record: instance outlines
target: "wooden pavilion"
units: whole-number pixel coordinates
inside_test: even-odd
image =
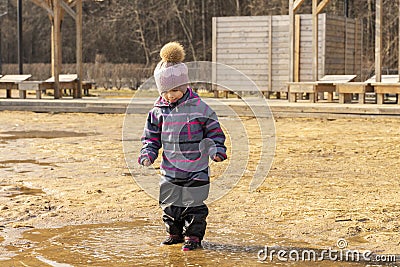
[[[312,60],[313,80],[317,81],[318,79],[318,16],[331,1],[332,0],[312,0],[312,31],[313,39]],[[382,47],[382,20],[383,16],[382,11],[383,0],[375,0],[376,23],[375,40],[375,66],[376,82],[378,83],[382,81],[382,53],[381,55]],[[290,36],[290,66],[289,82],[294,82],[295,72],[296,72],[295,65],[295,14],[299,7],[303,4],[304,0],[289,0],[289,6],[290,28],[289,32]],[[400,60],[398,60],[399,64],[398,67],[399,81],[400,83]],[[400,0],[399,2],[399,20],[400,18]],[[400,55],[400,44],[399,46],[399,57]],[[399,27],[400,29],[400,22]]]
[[[76,61],[77,83],[77,95],[73,97],[82,98],[82,79],[83,75],[82,60],[82,0],[29,0],[46,10],[51,22],[52,29],[51,34],[51,57],[52,75],[54,78],[54,98],[61,98],[60,82],[59,77],[61,71],[62,59],[61,30],[61,23],[66,13],[74,19],[76,24]]]

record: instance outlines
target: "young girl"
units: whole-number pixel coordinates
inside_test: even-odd
[[[189,86],[188,68],[183,62],[185,54],[183,47],[178,42],[172,42],[165,45],[160,52],[161,60],[154,71],[154,75],[160,96],[155,103],[153,109],[149,112],[142,139],[143,144],[138,161],[140,165],[149,166],[158,158],[159,149],[163,147],[162,160],[160,167],[161,174],[159,203],[163,211],[162,217],[169,235],[161,244],[165,245],[184,243],[182,251],[192,250],[201,247],[201,241],[205,234],[208,209],[204,202],[208,198],[209,188],[209,158],[217,162],[226,160],[225,136],[221,128],[215,113]]]

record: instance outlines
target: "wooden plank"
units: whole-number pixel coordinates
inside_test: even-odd
[[[267,72],[268,68],[267,59],[264,63],[252,64],[248,62],[244,62],[246,63],[235,61],[236,62],[226,61],[219,61],[217,62],[223,65],[227,65],[238,70],[246,72],[252,72],[250,71],[255,70],[259,71],[264,70]],[[221,69],[223,70],[224,69],[216,65],[216,71],[220,73]],[[281,65],[275,65],[275,68],[279,69],[283,69]],[[287,64],[285,67],[287,68]]]
[[[230,32],[239,33],[244,33],[248,34],[257,33],[262,33],[266,34],[265,29],[269,27],[267,22],[267,24],[266,25],[258,26],[254,26],[246,25],[242,24],[234,26],[230,25],[228,26],[227,24],[224,28],[222,25],[218,25],[217,33],[221,33],[232,33]],[[273,24],[274,31],[279,32],[283,32],[283,33],[287,32],[288,24],[288,23],[280,25]]]
[[[230,16],[218,17],[218,25],[226,23],[235,22],[241,22],[250,23],[256,21],[264,21],[262,22],[268,21],[268,17],[270,17],[266,15],[264,16]]]
[[[380,84],[376,83],[378,84],[372,84],[374,87],[374,91],[378,94],[400,94],[400,83],[394,84]]]
[[[272,88],[272,71],[273,67],[272,62],[273,61],[272,57],[273,53],[272,54],[273,45],[273,41],[272,43],[273,37],[273,30],[272,25],[273,21],[272,20],[272,16],[270,16],[268,32],[269,39],[268,46],[269,53],[268,54],[268,88]]]
[[[234,28],[238,27],[243,28],[264,27],[268,27],[268,22],[266,21],[256,21],[249,23],[245,23],[238,21],[234,21],[236,22],[232,22],[225,24],[218,24],[218,28],[222,29],[223,28]]]
[[[83,70],[83,56],[82,58],[83,52],[83,33],[82,35],[83,21],[82,0],[77,0],[76,3],[76,22],[75,20],[76,26],[76,62],[77,80],[78,78],[77,87],[77,95],[73,97],[79,98],[82,98],[82,92]],[[87,92],[89,91],[86,88]]]
[[[268,59],[266,58],[261,58],[249,60],[245,59],[227,59],[219,60],[219,58],[217,58],[217,62],[226,64],[227,65],[234,65],[238,66],[243,65],[265,65],[268,63]],[[287,67],[289,63],[289,59],[279,57],[279,56],[274,55],[272,59],[273,59],[273,65],[279,65],[286,64],[286,68]]]
[[[55,77],[54,94],[54,98],[57,99],[61,98],[61,94],[59,86],[59,75],[61,71],[61,10],[60,1],[62,0],[54,0],[54,4],[53,11],[54,9],[53,32],[53,36],[54,58],[52,61],[54,65],[53,67],[54,71],[53,77],[54,76]]]
[[[217,54],[253,54],[268,55],[269,52],[268,47],[264,46],[266,47],[254,48],[232,48],[228,49],[222,48],[217,49]],[[281,47],[275,47],[276,43],[273,43],[272,53],[274,54],[278,54],[285,55],[288,59],[288,55],[286,55],[289,48],[280,46]]]
[[[4,75],[4,76],[0,78],[0,82],[9,82],[16,83],[24,81],[30,78],[33,75],[27,74],[18,74],[16,75]]]
[[[257,49],[266,47],[267,42],[266,42],[260,41],[251,41],[249,44],[249,38],[242,39],[241,37],[240,39],[234,38],[227,38],[222,41],[221,39],[217,39],[218,44],[219,44],[218,48],[221,49],[228,49],[233,48],[238,49],[243,48],[244,51],[250,48]],[[245,44],[249,45],[250,46],[246,48]],[[266,38],[265,37],[265,41],[268,39]]]
[[[268,54],[268,48],[266,47],[260,47],[258,48],[232,48],[228,49],[224,48],[217,48],[216,50],[218,54],[233,54],[231,53],[237,54],[235,53],[241,54],[245,53],[264,54]],[[278,52],[283,50],[285,48],[276,48],[272,51],[274,51]]]
[[[268,36],[264,28],[264,32],[252,31],[239,31],[241,30],[226,32],[218,32],[218,35],[220,39],[227,38],[250,38],[248,37],[255,38],[267,38]]]
[[[331,82],[338,82],[336,83],[343,82],[349,82],[355,79],[356,77],[356,75],[326,75],[320,79],[319,78],[319,82],[326,82],[324,81]]]
[[[318,5],[317,10],[317,14],[320,14],[328,3],[331,1],[329,0],[322,0]]]
[[[301,5],[304,1],[305,0],[296,0],[293,5],[293,11],[296,11]]]
[[[338,93],[354,93],[352,94],[360,93],[373,92],[373,87],[366,83],[362,82],[348,82],[350,83],[346,83],[336,84],[336,88]]]
[[[295,31],[294,26],[295,28],[295,15],[294,4],[294,0],[289,0],[289,51],[288,49],[289,57],[289,74],[288,81],[291,82],[296,81],[295,75],[296,71],[295,60]]]
[[[300,83],[293,84],[289,84],[288,87],[288,91],[291,93],[313,93],[315,90],[315,84],[313,83],[308,83],[298,82]]]
[[[218,42],[218,49],[223,49],[240,48],[244,48],[248,47],[249,48],[259,48],[262,43],[228,43],[222,43]]]
[[[224,60],[237,59],[242,59],[252,61],[252,59],[258,59],[262,58],[266,60],[268,60],[268,54],[259,54],[245,53],[242,53],[238,54],[219,54],[218,57],[218,61]]]
[[[59,2],[61,3],[60,4],[63,9],[75,20],[76,20],[76,14],[74,10],[69,6],[68,5],[65,1],[64,3],[64,0],[63,0]]]
[[[249,61],[246,59],[225,59],[224,61],[220,61],[217,57],[217,62],[227,64],[225,65],[240,64],[238,65],[245,64],[249,64]],[[250,61],[254,64],[265,64],[267,63],[267,59],[253,59]]]
[[[58,81],[61,82],[73,82],[77,80],[78,76],[77,74],[60,74],[58,78]],[[43,81],[47,83],[52,83],[56,82],[57,79],[53,76]]]
[[[250,44],[248,43],[256,44],[259,46],[261,46],[266,43],[268,38],[267,37],[263,38],[255,38],[250,37],[246,38],[230,38],[218,39],[218,43],[221,44],[227,43],[228,44],[229,44],[233,42],[240,44],[238,43]]]
[[[212,64],[212,89],[214,92],[214,97],[218,97],[218,93],[216,91],[216,85],[217,65],[216,66],[217,59],[217,49],[219,49],[219,45],[217,42],[217,27],[218,19],[220,18],[213,17],[212,20],[212,62],[214,62],[214,64]]]
[[[218,25],[229,25],[230,23],[234,23],[239,22],[245,24],[247,24],[255,22],[259,22],[268,23],[269,19],[267,14],[266,16],[234,16],[218,17]],[[289,20],[287,16],[288,15],[274,15],[273,18],[274,24],[279,25],[281,25],[281,23],[285,23],[289,26]]]
[[[382,75],[381,78],[381,83],[397,83],[397,75]],[[364,82],[369,83],[373,84],[378,83],[375,75],[369,78],[369,79]]]
[[[379,82],[381,81],[382,71],[381,73],[382,63],[382,57],[381,53],[382,49],[382,0],[376,0],[375,9],[375,21],[376,19],[375,26],[375,67],[376,81]]]
[[[301,46],[300,48],[301,34],[301,17],[298,15],[296,15],[295,18],[295,25],[294,32],[295,30],[294,45],[294,82],[296,82],[300,81],[300,52]]]
[[[327,67],[326,64],[327,51],[326,48],[326,31],[327,33],[326,26],[327,22],[326,15],[322,13],[319,17],[318,21],[319,27],[321,33],[318,33],[318,48],[320,52],[318,55],[319,59],[317,59],[321,62],[318,66],[319,70],[318,71],[317,77],[328,74],[326,72]]]

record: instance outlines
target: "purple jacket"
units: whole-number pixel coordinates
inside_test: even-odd
[[[223,160],[227,158],[225,144],[225,136],[220,126],[215,112],[205,103],[200,98],[190,87],[182,98],[175,103],[170,104],[160,96],[154,104],[153,109],[149,112],[142,139],[143,146],[138,160],[140,165],[147,158],[153,163],[158,156],[158,151],[162,146],[161,174],[168,179],[184,179],[209,180],[209,157],[213,158],[216,154]]]

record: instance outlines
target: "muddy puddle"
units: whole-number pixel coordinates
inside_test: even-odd
[[[69,131],[7,131],[3,132],[0,132],[0,140],[14,140],[18,139],[39,138],[52,139],[55,138],[76,137],[84,137],[89,135],[88,133],[84,133]]]
[[[69,226],[61,228],[45,229],[33,229],[25,232],[22,236],[23,241],[16,245],[5,247],[15,255],[7,259],[3,258],[0,262],[0,266],[49,266],[60,267],[83,266],[217,266],[221,267],[230,266],[318,266],[326,267],[338,266],[338,262],[328,261],[317,261],[279,262],[275,258],[272,262],[268,259],[260,260],[259,252],[263,247],[263,242],[280,246],[279,243],[284,241],[265,239],[268,237],[258,235],[239,233],[226,229],[217,229],[209,228],[206,240],[203,241],[203,249],[186,252],[181,252],[181,245],[165,246],[159,246],[160,241],[165,237],[163,227],[145,219],[141,219],[134,222],[92,225]],[[364,264],[340,262],[339,266],[366,266]]]
[[[0,184],[0,198],[2,197],[6,197],[10,198],[21,195],[33,195],[44,194],[44,193],[41,189],[31,188],[21,185],[14,185]]]
[[[6,160],[0,161],[0,168],[5,168],[12,165],[17,164],[32,164],[42,166],[56,166],[56,165],[51,163],[38,161],[37,160],[23,159],[16,159],[14,160]]]

